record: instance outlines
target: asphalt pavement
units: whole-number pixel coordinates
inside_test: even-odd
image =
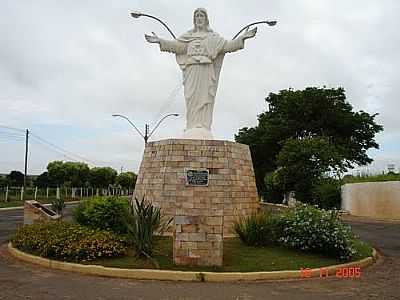
[[[0,211],[0,267],[0,299],[127,299],[198,300],[205,299],[209,300],[218,299],[246,300],[261,299],[303,300],[326,299],[359,299],[400,300],[400,223],[379,222],[354,218],[349,222],[360,237],[377,248],[381,256],[376,264],[361,270],[361,278],[355,279],[340,279],[335,277],[292,280],[271,281],[250,283],[205,283],[145,281],[90,276],[47,269],[21,262],[11,257],[6,248],[6,242],[22,222],[23,210],[13,211]],[[71,208],[66,213],[70,215]]]

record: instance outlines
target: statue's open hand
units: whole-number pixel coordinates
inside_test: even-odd
[[[257,29],[257,27],[254,28],[250,30],[249,29],[248,27],[245,32],[242,34],[242,38],[245,40],[246,39],[252,38],[256,35]]]
[[[160,43],[160,40],[157,35],[153,32],[152,31],[152,35],[149,35],[145,34],[145,38],[147,42],[152,43]]]

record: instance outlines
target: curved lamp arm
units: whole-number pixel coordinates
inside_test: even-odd
[[[149,139],[154,132],[159,126],[162,122],[164,120],[168,117],[171,116],[179,116],[179,114],[173,113],[171,114],[169,114],[165,116],[158,122],[154,128],[150,133],[148,137]]]
[[[169,27],[167,26],[165,22],[162,21],[158,18],[151,15],[146,14],[138,12],[132,12],[131,15],[134,18],[138,18],[142,16],[146,17],[151,18],[161,23],[168,31],[172,36],[175,40],[176,38],[176,37]]]
[[[142,138],[146,138],[144,136],[136,126],[126,117],[122,115],[118,114],[114,114],[111,116],[116,117],[120,117],[128,121],[134,128],[142,137]]]
[[[247,25],[240,30],[233,38],[232,40],[236,39],[242,32],[251,26],[259,24],[266,24],[270,26],[272,26],[276,25],[277,21],[258,21],[260,22],[255,22]]]

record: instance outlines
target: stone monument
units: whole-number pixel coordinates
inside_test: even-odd
[[[244,48],[245,40],[254,37],[257,31],[257,27],[251,30],[247,30],[235,40],[226,40],[213,31],[210,27],[207,11],[203,8],[199,8],[194,11],[193,20],[195,27],[174,40],[166,40],[159,38],[156,34],[144,36],[149,43],[158,43],[161,51],[171,52],[176,55],[176,60],[182,72],[183,76],[184,94],[186,102],[186,128],[184,132],[184,138],[191,139],[199,139],[212,140],[211,127],[213,116],[213,111],[220,73],[225,53],[234,52]]]
[[[135,196],[139,198],[143,196],[149,201],[161,208],[164,215],[174,218],[174,263],[182,265],[223,265],[223,238],[233,234],[232,227],[234,221],[237,217],[255,213],[259,207],[259,202],[250,152],[247,145],[226,141],[213,140],[211,128],[216,93],[224,55],[244,48],[245,40],[255,36],[257,28],[251,30],[247,28],[237,39],[225,40],[210,28],[208,14],[204,8],[195,9],[193,17],[194,28],[173,40],[163,40],[155,34],[144,36],[149,43],[157,43],[162,51],[174,53],[183,75],[184,94],[186,103],[186,127],[184,131],[183,139],[172,139],[147,143],[136,183]]]

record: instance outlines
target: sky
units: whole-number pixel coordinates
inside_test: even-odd
[[[275,27],[259,25],[256,37],[247,41],[244,50],[226,55],[221,73],[214,112],[213,134],[216,139],[232,140],[240,127],[257,125],[257,115],[266,109],[264,99],[270,93],[289,88],[302,89],[311,86],[343,87],[355,111],[363,110],[369,113],[379,113],[376,120],[385,130],[376,137],[381,149],[368,151],[375,163],[357,170],[376,172],[386,169],[388,164],[395,164],[396,169],[400,169],[400,148],[399,101],[400,39],[400,2],[393,0],[350,1],[346,0],[326,1],[317,0],[235,1],[148,0],[142,1],[36,0],[1,0],[0,21],[0,174],[24,169],[25,142],[24,131],[30,130],[28,174],[39,174],[46,170],[47,163],[54,160],[85,161],[92,167],[110,166],[119,171],[138,171],[144,148],[143,138],[124,119],[112,117],[112,113],[126,115],[141,131],[147,123],[153,129],[157,121],[166,114],[177,113],[181,116],[167,118],[154,133],[150,140],[178,138],[182,135],[185,124],[185,110],[181,72],[172,54],[161,52],[157,45],[146,43],[144,34],[154,32],[162,38],[169,39],[169,34],[159,23],[147,18],[132,19],[129,12],[138,11],[156,16],[165,21],[177,36],[192,28],[192,15],[195,8],[204,6],[208,11],[211,28],[227,39],[231,39],[244,25],[261,20],[278,20]]]

